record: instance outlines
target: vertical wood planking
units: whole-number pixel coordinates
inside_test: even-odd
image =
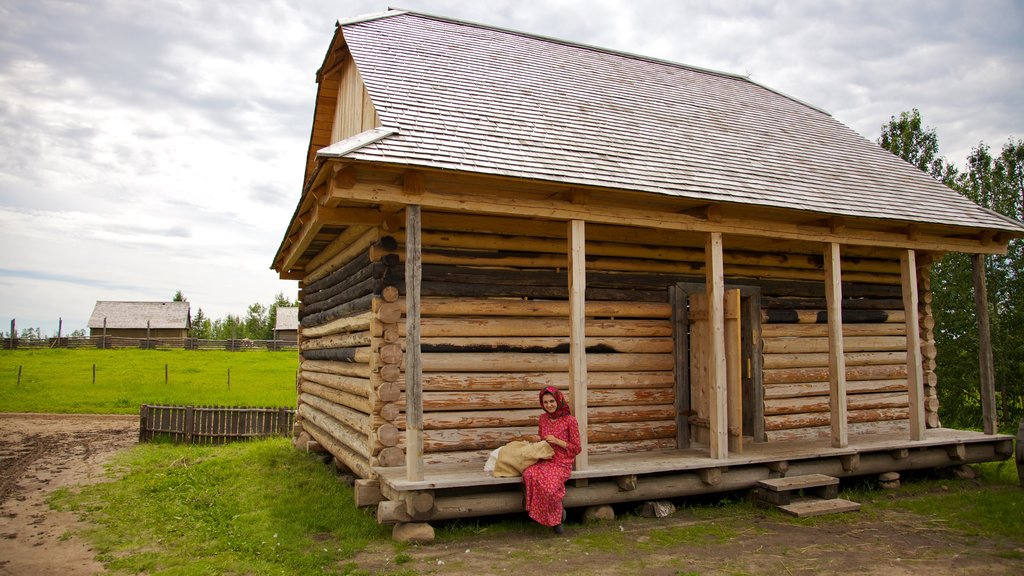
[[[848,437],[846,375],[843,334],[841,268],[840,245],[836,243],[830,243],[825,246],[824,260],[825,264],[825,279],[829,350],[828,354],[829,394],[831,437],[832,446],[838,448],[848,447]]]
[[[585,258],[585,221],[573,220],[568,223],[569,249],[569,272],[568,276],[570,337],[570,385],[572,390],[573,412],[579,425],[581,453],[576,457],[576,470],[586,470],[588,466],[588,445],[587,374],[585,328],[586,315],[585,310],[586,269]]]
[[[907,340],[907,378],[909,402],[910,430],[911,440],[924,440],[926,423],[924,411],[923,372],[919,322],[916,255],[914,250],[908,249],[901,252],[901,271]]]
[[[727,363],[725,353],[724,326],[724,271],[722,234],[718,232],[707,233],[705,248],[708,313],[709,356],[708,369],[710,400],[709,413],[710,439],[710,457],[718,459],[726,458],[728,454],[727,425]]]
[[[972,257],[973,279],[973,286],[977,321],[978,325],[980,392],[983,420],[983,431],[987,434],[995,434],[998,430],[994,377],[994,365],[987,297],[985,255],[975,253]]]
[[[411,481],[423,479],[423,415],[422,392],[422,370],[420,348],[420,297],[422,278],[422,225],[421,206],[409,204],[406,208],[406,251],[405,272],[406,294],[406,366],[405,370],[406,398],[406,465],[407,479]]]
[[[726,367],[726,392],[728,442],[730,451],[743,453],[743,437],[742,424],[743,420],[742,387],[742,338],[740,326],[741,310],[741,297],[739,289],[730,289],[725,292],[724,305],[724,328]]]
[[[690,437],[688,417],[691,411],[689,388],[689,322],[687,312],[686,295],[678,285],[670,286],[670,300],[672,307],[672,322],[674,365],[673,373],[674,381],[674,404],[677,432],[676,440],[677,448],[687,450],[690,446]]]

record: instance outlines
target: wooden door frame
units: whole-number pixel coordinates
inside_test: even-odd
[[[752,437],[754,442],[765,442],[764,417],[761,323],[761,287],[726,283],[725,290],[739,289],[741,297],[741,311],[742,353],[745,360],[743,384],[743,434]],[[677,448],[690,448],[689,419],[692,408],[690,402],[689,346],[689,319],[687,301],[691,294],[706,294],[706,283],[680,282],[668,287],[672,311],[674,354],[675,401],[677,432]]]

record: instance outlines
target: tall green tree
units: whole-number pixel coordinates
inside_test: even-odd
[[[933,310],[936,318],[937,375],[939,380],[940,415],[945,426],[981,428],[982,420],[979,392],[978,331],[974,310],[972,263],[966,254],[948,253],[932,267]],[[967,160],[965,171],[960,172],[938,154],[938,138],[933,129],[924,127],[917,109],[893,117],[883,126],[879,144],[943,182],[980,205],[1016,219],[1024,216],[1024,146],[1021,141],[1009,141],[995,158],[983,143],[974,149]],[[988,295],[1000,427],[1005,431],[1015,430],[1017,421],[1024,415],[1024,329],[1024,258],[1021,241],[1013,240],[1006,256],[986,257],[986,280]]]

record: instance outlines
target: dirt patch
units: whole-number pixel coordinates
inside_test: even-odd
[[[103,466],[114,453],[135,443],[138,436],[138,417],[133,415],[0,414],[0,575],[31,574],[39,576],[96,574],[104,571],[89,544],[75,534],[85,527],[74,513],[52,511],[46,501],[55,490],[103,480]]]
[[[868,510],[808,523],[765,513],[743,521],[696,519],[684,510],[666,518],[648,519],[629,514],[599,525],[582,526],[570,522],[563,537],[537,527],[516,535],[482,533],[452,541],[403,548],[387,543],[375,543],[354,558],[359,568],[369,574],[439,574],[459,576],[538,573],[574,575],[641,574],[654,576],[764,574],[779,576],[807,576],[823,574],[856,574],[860,576],[896,576],[926,574],[931,576],[1024,574],[1024,543],[985,539],[951,531],[930,517],[890,510]]]

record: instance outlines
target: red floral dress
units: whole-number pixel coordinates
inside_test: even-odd
[[[526,497],[526,510],[533,520],[545,526],[555,526],[562,522],[562,503],[565,493],[565,483],[570,477],[575,456],[581,452],[577,419],[571,415],[564,415],[554,420],[545,412],[539,418],[539,436],[543,439],[550,434],[567,443],[566,449],[553,443],[554,456],[547,460],[542,460],[525,469],[522,474]]]

